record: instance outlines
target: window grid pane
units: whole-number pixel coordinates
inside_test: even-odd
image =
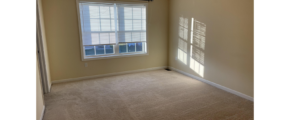
[[[95,55],[94,48],[94,46],[86,46],[84,47],[85,49],[85,54],[86,56]]]
[[[136,49],[135,44],[137,43],[127,43],[128,48],[128,52],[136,52]]]
[[[145,47],[145,42],[132,42],[128,43],[119,43],[119,53],[127,53],[140,52],[144,52],[144,53],[146,52]]]
[[[114,52],[114,46],[112,45],[105,45],[105,48],[106,54],[113,54]]]
[[[120,43],[119,46],[119,52],[122,53],[126,53],[127,51],[127,44],[125,43]]]
[[[146,52],[146,7],[141,5],[111,4],[100,4],[80,3],[81,7],[81,12],[82,30],[83,34],[82,35],[84,48],[85,52],[85,56],[111,54],[115,54],[114,44],[118,41],[123,43],[116,44],[119,49],[119,53],[127,53],[142,52]],[[117,29],[114,29],[116,25]],[[114,15],[117,14],[117,16]]]
[[[104,47],[104,45],[97,45],[99,46],[95,46],[96,51],[96,55],[105,54]]]

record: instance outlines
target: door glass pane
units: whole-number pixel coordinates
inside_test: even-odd
[[[86,46],[84,47],[85,49],[85,54],[86,56],[93,55],[94,55],[94,46]]]

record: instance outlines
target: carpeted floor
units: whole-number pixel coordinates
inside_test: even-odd
[[[196,80],[173,71],[158,70],[136,73],[115,76],[65,83],[53,85],[50,93],[45,95],[45,100],[46,108],[43,120],[248,120],[253,119],[253,102],[247,100]]]

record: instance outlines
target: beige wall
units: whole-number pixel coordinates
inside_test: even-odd
[[[87,61],[81,61],[81,55],[78,22],[77,15],[76,0],[42,0],[43,10],[44,16],[47,45],[49,57],[49,61],[51,77],[52,80],[57,80],[80,77],[104,74],[118,72],[140,69],[155,67],[167,66],[167,62],[168,25],[168,0],[157,0],[149,4],[148,8],[149,12],[148,22],[148,37],[147,39],[149,43],[149,55],[145,56],[128,57],[108,59]],[[88,67],[85,67],[84,63],[88,63]]]
[[[245,94],[253,97],[253,0],[163,0],[159,0],[149,3],[148,31],[149,51],[149,56],[143,56],[124,58],[120,58],[86,61],[81,61],[76,4],[75,0],[42,0],[45,25],[45,29],[50,66],[51,80],[57,80],[119,72],[131,70],[141,69],[164,66],[170,66],[203,78]],[[206,25],[205,46],[201,51],[204,55],[204,64],[203,76],[200,76],[200,71],[196,71],[192,66],[190,54],[191,45],[196,46],[190,43],[191,33],[191,18]],[[178,48],[180,36],[180,26],[179,22],[181,17],[189,20],[188,21],[187,41],[185,40],[187,46],[186,53],[186,64],[182,63],[178,58]],[[88,67],[84,67],[84,63],[88,63]]]
[[[39,0],[37,1],[38,3],[39,16],[40,24],[42,39],[43,47],[45,60],[46,70],[47,77],[49,90],[50,90],[51,84],[50,69],[48,55],[47,41],[46,39],[45,28],[44,21],[43,12],[42,1],[44,0]]]
[[[36,68],[36,117],[37,119],[35,120],[40,120],[41,116],[42,118],[42,113],[44,108],[44,104],[43,95],[40,76],[39,70],[38,59],[36,59],[37,62],[36,65],[37,63]],[[37,57],[37,54],[36,55]]]
[[[170,50],[169,61],[170,66],[191,74],[195,75],[237,91],[253,97],[253,0],[170,0],[169,6],[170,10],[169,15],[169,24],[170,28],[169,37],[169,46]],[[193,58],[190,58],[191,40],[190,41],[191,36],[190,32],[191,28],[191,19],[193,19],[206,24],[205,49],[200,50],[204,55],[204,72],[203,76],[199,75],[201,69],[194,68],[199,64],[194,64],[189,61]],[[182,63],[182,60],[178,59],[178,47],[180,36],[179,23],[181,18],[188,18],[188,41],[184,40],[187,45],[186,53],[186,64]],[[192,46],[195,48],[196,43]]]

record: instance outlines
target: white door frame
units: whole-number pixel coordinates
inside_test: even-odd
[[[40,20],[39,13],[38,2],[39,1],[35,0],[35,40],[37,44],[38,54],[39,58],[39,62],[41,78],[43,89],[44,94],[48,93],[50,92],[49,87],[46,71],[45,58],[44,53],[43,42],[40,25]]]

